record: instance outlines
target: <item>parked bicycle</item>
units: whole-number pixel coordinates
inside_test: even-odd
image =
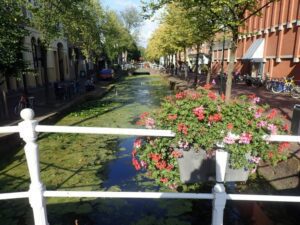
[[[245,77],[245,83],[249,86],[259,87],[263,86],[264,83],[263,80],[261,76],[255,77],[251,77],[251,76],[247,74]]]
[[[21,95],[20,99],[16,105],[15,104],[14,111],[15,115],[19,115],[22,110],[26,108],[29,108],[34,109],[34,101],[35,97],[32,96],[28,97],[24,94],[22,95]]]
[[[300,98],[300,86],[296,85],[294,80],[294,77],[289,77],[291,78],[284,78],[283,80],[279,81],[273,81],[271,90],[272,90],[273,93],[288,93],[294,98]]]

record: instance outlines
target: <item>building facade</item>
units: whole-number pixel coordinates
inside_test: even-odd
[[[299,61],[300,57],[300,0],[280,0],[272,3],[263,8],[260,16],[251,16],[246,22],[245,26],[239,29],[240,33],[236,55],[235,66],[234,70],[243,74],[250,74],[253,76],[267,76],[271,78],[281,78],[289,76],[294,76],[295,80],[300,80],[300,65]],[[217,73],[221,71],[222,67],[222,59],[224,59],[224,71],[226,72],[229,61],[230,47],[230,43],[226,41],[223,49],[223,42],[220,38],[219,41],[214,44],[212,58],[212,67],[213,73]],[[260,7],[263,7],[269,1],[265,0],[260,0]],[[245,18],[250,13],[246,13]]]
[[[80,52],[80,50],[71,45],[66,38],[60,38],[51,42],[49,46],[46,47],[42,45],[42,34],[36,29],[28,26],[29,35],[25,37],[24,42],[25,51],[23,51],[23,58],[27,65],[26,71],[19,77],[7,77],[4,83],[0,84],[0,118],[9,118],[14,107],[19,99],[21,94],[25,91],[35,98],[36,102],[40,103],[44,103],[45,99],[45,89],[47,84],[50,100],[55,100],[56,96],[55,89],[55,83],[70,83],[76,81],[81,74],[87,74],[87,68],[86,63]],[[31,12],[23,9],[23,13],[30,19],[32,18]],[[29,2],[34,4],[34,1],[30,0]],[[88,67],[93,68],[93,65]]]

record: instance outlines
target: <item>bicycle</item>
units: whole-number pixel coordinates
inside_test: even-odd
[[[31,96],[27,98],[26,97],[22,95],[19,101],[15,107],[14,106],[14,111],[15,115],[19,115],[22,110],[26,108],[29,108],[34,109],[34,101],[35,97]]]
[[[284,78],[284,80],[282,81],[274,81],[272,84],[272,85],[271,89],[273,93],[290,93],[291,97],[296,98],[300,98],[300,87],[297,85],[296,85],[294,80],[292,79],[295,77],[291,77],[289,78]]]

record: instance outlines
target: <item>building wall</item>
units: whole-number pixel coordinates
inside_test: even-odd
[[[239,29],[241,33],[239,38],[236,56],[236,62],[235,69],[241,72],[250,74],[252,66],[248,65],[254,62],[247,60],[242,60],[243,55],[245,54],[251,45],[256,39],[263,38],[265,39],[263,63],[263,73],[269,75],[270,77],[277,78],[285,77],[289,75],[294,76],[296,80],[300,80],[299,66],[300,50],[300,0],[281,0],[270,4],[261,11],[261,16],[253,16],[248,19],[244,27]],[[221,48],[215,49],[213,60],[214,58],[213,64],[219,64],[216,60],[220,60],[220,54],[222,50]],[[261,0],[260,5],[262,6],[266,4],[267,0]],[[213,66],[213,71],[216,73],[220,71],[214,71],[214,68],[219,68]],[[249,15],[248,11],[245,16]],[[227,64],[226,59],[224,64]],[[225,47],[225,53],[227,50]]]

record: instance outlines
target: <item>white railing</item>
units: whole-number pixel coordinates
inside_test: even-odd
[[[134,129],[106,128],[82,127],[52,126],[38,125],[37,121],[33,120],[34,116],[34,112],[30,109],[24,109],[21,113],[21,117],[25,120],[17,126],[0,127],[0,133],[20,133],[20,137],[24,140],[26,144],[24,148],[29,172],[31,180],[29,191],[25,192],[5,193],[0,193],[0,200],[16,199],[23,198],[28,198],[33,211],[35,225],[48,225],[45,201],[45,197],[77,197],[114,198],[165,199],[213,199],[212,225],[223,225],[223,214],[225,206],[227,200],[250,201],[263,201],[286,202],[300,202],[300,196],[287,196],[265,195],[231,194],[227,194],[224,185],[225,171],[228,156],[226,151],[216,151],[216,183],[211,193],[172,193],[150,192],[113,192],[91,191],[47,191],[40,179],[40,171],[38,146],[36,142],[37,136],[37,132],[81,133],[86,134],[113,134],[124,135],[147,136],[153,136],[174,137],[175,134],[170,131],[160,130]],[[300,142],[300,136],[274,135],[264,138],[268,141]]]

